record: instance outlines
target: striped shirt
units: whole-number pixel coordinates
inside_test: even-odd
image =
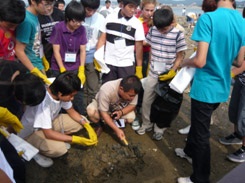
[[[171,69],[175,61],[178,52],[183,51],[187,49],[187,47],[184,36],[184,33],[175,28],[171,29],[168,33],[164,34],[160,33],[154,25],[149,31],[146,37],[146,42],[151,45],[151,63],[150,72],[149,74],[154,77],[158,77],[159,74],[163,72]],[[154,70],[154,62],[164,63],[165,64],[165,68],[166,70],[159,71],[155,71],[156,67]]]
[[[134,46],[136,41],[142,41],[145,39],[143,27],[141,22],[134,16],[130,18],[126,18],[121,15],[120,11],[107,15],[105,24],[100,30],[105,33],[106,33],[106,43],[105,60],[106,64],[109,64],[115,66],[121,67],[132,66],[135,60],[134,55]],[[115,40],[120,40],[121,38],[125,44],[123,47],[121,42],[120,45],[119,47],[115,44]]]

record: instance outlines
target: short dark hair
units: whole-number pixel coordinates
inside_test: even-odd
[[[106,3],[111,3],[111,1],[110,0],[106,0],[105,3],[108,4]]]
[[[120,85],[123,88],[124,92],[127,92],[131,90],[134,90],[137,95],[140,91],[142,87],[142,84],[140,80],[137,76],[133,75],[130,75],[126,77],[121,80]]]
[[[34,0],[38,5],[40,3],[44,0]],[[56,0],[46,0],[44,1],[50,2],[54,2]],[[28,0],[29,5],[31,5],[31,0]]]
[[[59,8],[58,7],[60,3],[61,4],[65,5],[65,1],[63,0],[56,0],[54,6],[55,7]]]
[[[100,0],[81,0],[80,2],[83,4],[84,8],[89,8],[94,9],[94,10],[99,8],[100,4]]]
[[[44,83],[42,79],[30,73],[21,73],[15,77],[12,84],[13,84],[13,91],[14,95],[18,101],[26,105],[34,106],[40,104],[43,100],[46,94],[46,88]]]
[[[202,10],[205,12],[211,12],[217,9],[217,4],[215,0],[203,0],[202,5]]]
[[[16,24],[19,24],[24,21],[25,17],[25,7],[22,0],[5,0],[0,3],[0,21],[4,21]]]
[[[86,15],[84,7],[82,4],[76,1],[72,1],[66,6],[65,11],[65,21],[69,21],[75,19],[73,20],[84,21]]]
[[[172,24],[174,19],[174,16],[173,11],[172,11],[168,9],[158,9],[154,12],[153,17],[153,23],[155,27],[156,25],[157,29],[160,29],[166,27]]]
[[[58,75],[54,81],[49,87],[53,95],[57,96],[59,92],[63,95],[63,96],[68,95],[76,91],[79,91],[81,88],[81,82],[76,73],[70,71],[66,71]]]
[[[127,4],[135,4],[137,6],[141,5],[140,4],[140,0],[123,0],[121,1],[125,7]]]

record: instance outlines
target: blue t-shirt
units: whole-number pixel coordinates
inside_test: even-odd
[[[241,47],[245,45],[245,24],[244,20],[239,12],[235,10],[224,8],[218,8],[216,11],[208,13],[203,14],[198,21],[193,33],[192,38],[194,41],[201,42],[207,42],[209,45],[206,61],[206,65],[202,68],[197,68],[194,76],[190,94],[190,97],[194,99],[202,102],[211,103],[218,103],[227,101],[229,95],[230,89],[230,84],[231,76],[230,78],[231,67],[232,63],[237,56],[239,51]]]
[[[26,11],[26,16],[24,21],[17,27],[16,32],[16,39],[20,42],[26,44],[25,52],[27,56],[35,67],[36,67],[40,70],[43,70],[44,68],[43,64],[42,63],[40,52],[40,48],[42,47],[41,42],[41,35],[39,22],[37,16],[28,11]]]

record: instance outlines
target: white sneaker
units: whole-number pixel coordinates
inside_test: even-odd
[[[175,151],[176,155],[187,160],[191,165],[192,163],[192,158],[186,155],[183,149],[181,148],[176,148]]]
[[[148,132],[152,130],[153,129],[152,125],[151,127],[146,128],[142,126],[135,132],[140,135],[144,135],[146,131],[147,132]]]
[[[178,178],[177,182],[180,183],[195,183],[191,181],[190,177],[181,177],[179,178]]]
[[[133,130],[137,131],[138,130],[140,129],[140,124],[138,119],[135,119],[132,123],[131,125]]]
[[[33,158],[36,162],[36,163],[42,167],[46,168],[52,166],[53,164],[53,160],[50,158],[44,156],[38,153],[39,154],[36,154]]]
[[[177,131],[181,134],[188,134],[190,130],[191,125],[188,125],[188,126]]]

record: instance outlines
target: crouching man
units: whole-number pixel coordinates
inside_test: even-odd
[[[90,120],[96,123],[100,122],[102,120],[109,126],[113,129],[117,136],[121,140],[125,140],[125,134],[114,121],[113,119],[117,120],[124,119],[126,123],[132,123],[135,118],[135,113],[134,111],[137,103],[138,97],[139,92],[141,87],[141,83],[138,77],[133,75],[128,76],[128,77],[106,82],[106,83],[102,85],[99,91],[96,95],[95,99],[87,106],[87,113]],[[99,132],[96,134],[99,135]]]

